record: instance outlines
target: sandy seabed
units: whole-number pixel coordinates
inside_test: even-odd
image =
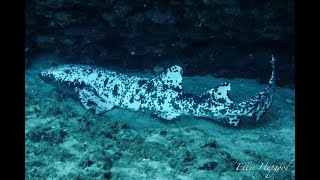
[[[147,113],[130,111],[118,108],[99,115],[85,109],[77,99],[57,90],[52,86],[41,81],[37,74],[42,68],[51,66],[53,59],[42,57],[26,70],[25,115],[25,155],[26,179],[149,179],[253,179],[295,179],[294,157],[295,153],[295,90],[277,87],[272,107],[259,123],[253,126],[234,128],[226,126],[211,120],[182,116],[176,120],[168,122],[159,119]],[[257,94],[265,85],[258,84],[255,80],[241,79],[219,79],[209,76],[184,77],[183,82],[184,91],[199,94],[216,86],[226,81],[231,82],[231,95],[235,101],[239,102]],[[150,75],[135,73],[134,75],[152,77]]]

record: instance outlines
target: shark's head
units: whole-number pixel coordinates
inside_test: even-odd
[[[45,82],[60,88],[73,89],[74,87],[78,87],[87,85],[88,81],[83,77],[87,74],[92,72],[94,70],[91,70],[87,68],[84,68],[87,66],[69,65],[63,65],[61,66],[57,66],[45,69],[39,73],[39,77]]]

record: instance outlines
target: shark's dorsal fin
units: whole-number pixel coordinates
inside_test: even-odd
[[[201,95],[201,98],[205,98],[210,100],[214,100],[221,103],[233,103],[233,101],[230,96],[230,92],[229,94],[231,88],[230,85],[230,83],[226,82],[221,84],[220,85],[205,92]]]
[[[183,71],[181,67],[176,65],[169,68],[164,72],[158,76],[153,79],[152,80],[154,84],[156,87],[164,90],[169,89],[171,89],[179,92],[182,91],[182,77]]]

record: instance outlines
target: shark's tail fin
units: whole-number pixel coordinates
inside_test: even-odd
[[[271,85],[275,85],[276,77],[275,66],[275,62],[276,60],[272,54],[272,56],[270,61],[272,68],[272,72],[271,77],[269,81],[270,86]]]
[[[274,95],[275,94],[276,82],[275,62],[276,60],[273,55],[272,55],[270,63],[271,63],[272,67],[272,72],[271,77],[268,84],[263,91],[262,91],[257,95],[250,99],[238,104],[238,107],[242,109],[242,111],[246,112],[246,116],[253,118],[257,121],[259,121],[264,114],[268,111],[273,101]]]

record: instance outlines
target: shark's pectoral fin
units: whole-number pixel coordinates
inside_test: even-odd
[[[157,112],[153,114],[160,118],[167,120],[172,120],[176,118],[180,115],[179,113],[171,112]]]
[[[86,88],[81,89],[77,88],[76,91],[77,92],[79,93],[79,97],[81,102],[86,109],[94,109],[96,114],[100,114],[106,111],[107,111],[111,110],[114,106],[115,105],[106,102],[101,98],[97,96],[94,92]]]
[[[230,96],[230,92],[231,86],[230,88],[230,83],[226,82],[221,84],[220,85],[205,92],[200,96],[203,98],[209,99],[222,103],[233,103],[233,101],[231,97]]]
[[[239,120],[238,116],[233,116],[235,117],[230,117],[226,119],[226,123],[229,125],[234,126],[238,126],[239,121],[240,123],[240,118]]]

